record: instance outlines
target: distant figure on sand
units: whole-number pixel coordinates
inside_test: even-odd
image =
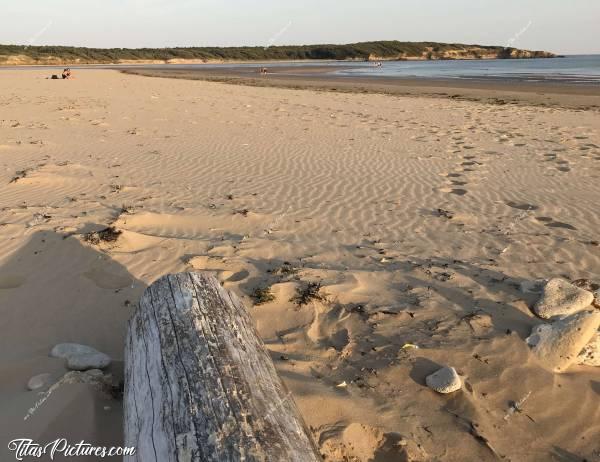
[[[69,68],[65,68],[67,69],[64,69],[60,77],[59,76],[55,74],[51,76],[51,79],[70,79],[71,77],[71,71]]]
[[[261,75],[267,75],[268,71],[269,70],[265,67],[261,67],[259,71]]]

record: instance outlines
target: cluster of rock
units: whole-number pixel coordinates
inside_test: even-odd
[[[70,343],[65,343],[54,346],[49,355],[53,357],[65,359],[67,368],[71,370],[58,380],[57,384],[68,384],[81,383],[94,385],[103,388],[112,380],[110,374],[105,375],[103,369],[107,368],[111,363],[111,358],[107,355],[91,347],[85,345]],[[28,381],[27,388],[32,391],[47,388],[53,381],[53,375],[48,373],[43,373],[33,377]]]
[[[535,355],[542,364],[555,372],[563,372],[572,365],[577,364],[593,366],[600,366],[600,311],[593,306],[597,295],[560,278],[555,278],[547,282],[541,290],[541,295],[534,307],[534,312],[541,318],[549,321],[534,327],[530,336],[526,340]]]
[[[555,372],[563,372],[573,365],[600,366],[600,295],[600,288],[588,281],[576,281],[576,285],[560,278],[548,280],[525,281],[521,285],[521,290],[526,293],[539,293],[540,297],[532,310],[541,318],[548,321],[534,327],[530,335],[526,340],[538,360],[546,367]],[[462,389],[462,380],[453,367],[444,367],[425,378],[427,386],[438,393],[447,394]]]

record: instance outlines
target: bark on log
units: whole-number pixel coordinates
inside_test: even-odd
[[[225,290],[213,276],[201,273],[182,273],[161,278],[146,290],[135,314],[130,321],[125,348],[125,445],[137,447],[136,455],[123,459],[129,462],[213,461],[224,462],[252,461],[285,462],[289,461],[310,462],[322,460],[293,400],[278,376],[272,361],[254,327],[251,317],[237,297]]]

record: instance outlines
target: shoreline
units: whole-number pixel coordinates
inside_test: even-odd
[[[401,77],[357,76],[333,75],[330,66],[309,66],[301,68],[280,66],[270,69],[268,76],[258,76],[254,67],[198,69],[119,69],[121,73],[150,77],[201,80],[239,85],[341,92],[384,94],[400,96],[415,96],[442,97],[503,105],[508,104],[517,104],[533,106],[562,107],[571,109],[600,111],[600,87],[591,85],[578,85],[566,83],[538,82],[492,79],[406,78]],[[349,69],[353,66],[340,66],[336,71]]]

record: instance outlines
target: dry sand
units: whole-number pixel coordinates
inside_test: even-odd
[[[25,421],[24,417],[41,395],[26,390],[28,378],[47,371],[59,378],[65,371],[63,361],[47,356],[54,344],[70,341],[91,345],[115,358],[111,371],[121,377],[124,330],[144,287],[165,273],[192,270],[216,270],[225,285],[244,299],[285,383],[291,390],[327,461],[396,461],[393,448],[400,436],[421,446],[430,461],[496,460],[549,461],[600,460],[600,369],[577,366],[560,375],[543,370],[523,342],[538,321],[530,309],[538,297],[518,291],[520,281],[554,277],[599,279],[600,121],[596,112],[427,98],[236,86],[197,81],[146,78],[105,70],[80,71],[75,81],[46,81],[44,71],[0,71],[0,408],[1,460],[15,460],[5,449],[10,438],[27,437],[43,442],[59,436],[111,446],[121,443],[122,403],[86,385],[61,386]],[[442,365],[455,366],[465,384],[462,390],[446,397],[425,387],[425,377]],[[86,243],[84,234],[112,225],[123,232],[115,243]],[[300,307],[289,299],[309,282],[321,282],[320,297]],[[275,301],[253,307],[252,292],[271,286]],[[511,403],[530,394],[522,412],[505,419]]]

